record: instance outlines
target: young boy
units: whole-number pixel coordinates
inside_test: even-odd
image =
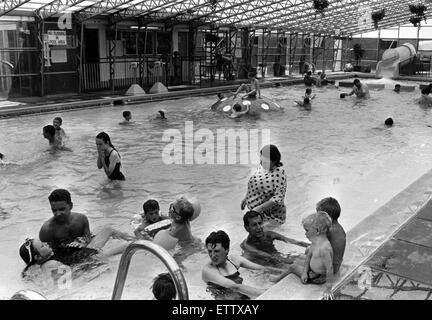
[[[310,100],[314,99],[316,95],[314,94],[312,94],[312,89],[310,88],[306,88],[305,94],[303,98],[309,98],[309,100]]]
[[[62,123],[62,119],[61,117],[57,117],[53,119],[53,125],[55,129],[55,138],[58,142],[59,145],[64,145],[64,140],[66,139],[66,135],[64,130],[61,127]]]
[[[305,97],[302,103],[302,101],[294,101],[298,104],[297,105],[305,109],[306,110],[311,110],[311,103],[309,98],[307,97]]]
[[[400,84],[396,84],[393,91],[397,93],[400,93],[401,87],[401,85]]]
[[[327,235],[332,223],[331,219],[328,214],[322,211],[310,215],[303,219],[302,224],[305,230],[306,237],[311,241],[311,245],[306,251],[306,256],[304,260],[301,258],[296,259],[289,269],[280,276],[276,277],[271,281],[278,281],[290,273],[293,273],[300,277],[302,283],[307,284],[305,283],[321,284],[326,283],[326,288],[323,294],[324,300],[333,299],[331,291],[333,283],[333,279],[334,275],[333,270],[333,253],[331,245],[327,237]]]
[[[255,76],[255,72],[249,72],[248,77],[250,81],[250,84],[248,85],[244,83],[240,86],[234,94],[234,96],[238,96],[236,95],[244,89],[247,93],[243,96],[240,98],[244,99],[256,99],[258,93],[258,98],[261,98],[261,94],[260,87],[259,83]]]
[[[158,300],[172,300],[176,298],[176,289],[174,283],[170,274],[168,273],[161,273],[155,278],[152,286],[152,290],[153,294],[157,301]]]
[[[154,237],[156,232],[145,232],[145,228],[152,224],[156,223],[163,220],[169,219],[169,217],[165,216],[159,214],[160,209],[159,204],[156,200],[151,199],[146,201],[143,205],[143,212],[142,216],[143,220],[140,226],[136,228],[134,232],[137,237],[146,239]],[[170,227],[168,225],[166,228]],[[154,231],[159,231],[159,229]]]
[[[125,120],[119,123],[121,125],[130,124],[134,122],[130,121],[132,118],[131,112],[129,111],[124,111],[122,114]]]
[[[56,148],[60,148],[63,147],[63,143],[62,139],[60,139],[56,138],[56,131],[55,127],[51,125],[48,125],[43,127],[43,136],[49,141],[49,145]]]
[[[247,238],[241,243],[241,247],[248,255],[251,254],[258,257],[269,258],[275,258],[281,254],[274,246],[274,241],[277,240],[305,247],[309,247],[308,243],[297,241],[286,237],[276,232],[264,230],[263,221],[261,214],[252,210],[245,213],[243,217],[244,227],[249,234]],[[290,259],[284,259],[284,262],[290,263],[294,262]]]
[[[341,208],[337,200],[331,197],[328,197],[321,200],[317,203],[316,208],[317,212],[322,211],[326,212],[332,220],[332,225],[327,235],[329,241],[332,247],[333,251],[333,266],[334,274],[338,272],[343,260],[344,253],[346,245],[346,234],[342,226],[337,222],[341,212]]]

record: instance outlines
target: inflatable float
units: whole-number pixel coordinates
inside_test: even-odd
[[[268,97],[261,96],[261,98],[251,99],[244,99],[231,95],[222,97],[215,103],[211,106],[211,110],[219,112],[223,112],[232,118],[236,118],[249,113],[257,113],[266,112],[272,110],[280,110],[281,108],[278,104],[267,98]]]

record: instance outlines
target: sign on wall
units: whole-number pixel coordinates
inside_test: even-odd
[[[66,35],[66,31],[54,30],[48,30],[48,44],[54,46],[58,46],[63,45],[63,46],[67,45]]]

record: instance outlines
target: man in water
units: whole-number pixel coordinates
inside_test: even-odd
[[[252,210],[245,213],[243,217],[244,227],[248,233],[248,237],[242,242],[240,246],[244,250],[246,258],[256,263],[263,264],[261,260],[265,260],[269,263],[287,263],[289,264],[293,262],[293,258],[284,256],[275,248],[274,241],[276,240],[304,247],[309,247],[308,243],[288,238],[274,231],[265,230],[263,224],[263,219],[260,213]]]
[[[370,98],[370,95],[368,86],[365,84],[361,83],[359,79],[355,79],[353,82],[353,88],[351,92],[346,95],[350,96],[356,94],[357,97],[362,98]]]
[[[81,248],[85,247],[91,242],[92,238],[87,217],[83,214],[74,212],[71,212],[73,205],[70,193],[64,189],[56,189],[48,197],[53,215],[54,216],[44,223],[40,230],[39,235],[40,241],[48,243],[56,253],[56,249],[68,247],[69,248]],[[124,238],[132,239],[133,237],[125,237]],[[124,237],[123,233],[120,237]]]

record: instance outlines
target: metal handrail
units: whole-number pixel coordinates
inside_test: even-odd
[[[137,250],[145,250],[150,252],[159,258],[166,266],[174,282],[177,293],[178,300],[189,300],[187,285],[184,277],[177,263],[174,259],[165,249],[151,241],[145,240],[141,240],[130,243],[122,254],[116,278],[112,295],[112,300],[120,300],[122,295],[131,259]]]
[[[17,292],[9,299],[12,300],[47,300],[44,296],[37,292],[32,290],[21,290]]]

